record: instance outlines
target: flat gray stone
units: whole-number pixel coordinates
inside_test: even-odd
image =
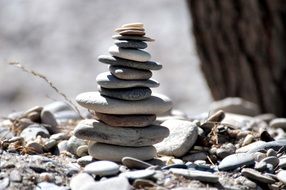
[[[171,156],[180,157],[186,154],[196,141],[198,136],[198,130],[197,126],[193,123],[189,121],[171,119],[162,123],[161,125],[166,127],[170,130],[170,135],[161,142],[153,146],[157,147],[156,148],[159,154]]]
[[[172,104],[171,100],[167,97],[163,95],[159,94],[154,94],[149,98],[143,100],[135,101],[127,101],[115,99],[110,98],[101,96],[99,92],[88,92],[80,94],[76,97],[76,101],[82,106],[88,109],[93,110],[96,112],[111,114],[117,114],[121,115],[126,114],[155,114],[162,113],[166,112],[172,108]]]
[[[118,176],[122,176],[127,178],[131,180],[140,179],[144,179],[152,177],[155,174],[155,170],[137,170],[135,171],[130,171],[119,174],[121,175]]]
[[[274,151],[278,151],[281,148],[285,146],[286,146],[286,140],[278,140],[274,141],[271,141],[264,144],[259,145],[249,150],[248,153],[254,153],[260,151],[271,149],[276,150]]]
[[[162,65],[158,63],[153,61],[149,61],[145,62],[144,63],[130,60],[118,58],[119,57],[115,57],[108,55],[100,55],[98,58],[99,61],[106,64],[122,66],[139,69],[148,70],[160,70],[162,67]]]
[[[105,144],[101,143],[91,142],[89,145],[89,154],[94,158],[100,160],[108,160],[116,162],[121,162],[122,158],[125,157],[132,157],[145,161],[145,160],[149,160],[155,157],[156,155],[156,151],[155,147],[151,146],[139,147],[128,147],[120,146]]]
[[[34,189],[37,190],[49,189],[53,190],[66,190],[66,188],[62,187],[59,186],[53,183],[47,182],[41,182],[37,184],[37,188]]]
[[[269,123],[270,127],[275,128],[283,128],[281,129],[286,130],[286,118],[278,118],[271,120],[270,125]]]
[[[115,127],[145,127],[151,125],[156,119],[156,115],[115,115],[99,113],[96,112],[95,115],[97,119],[108,125]]]
[[[109,66],[109,70],[111,74],[120,79],[125,80],[147,80],[152,77],[152,72],[148,70],[142,70],[131,68],[119,66]]]
[[[219,181],[219,177],[216,175],[212,173],[204,171],[195,170],[185,169],[175,168],[171,168],[170,171],[175,174],[184,176],[192,179],[197,180],[204,182],[213,183],[217,183]]]
[[[237,168],[242,166],[246,166],[253,165],[255,163],[253,154],[247,153],[240,153],[236,154],[233,154],[226,157],[220,162],[219,166],[219,170],[225,171],[226,170],[233,170]]]
[[[281,181],[285,186],[286,184],[286,170],[281,170],[277,175],[278,180]]]
[[[143,49],[147,48],[147,43],[146,43],[142,41],[128,40],[116,40],[115,39],[114,44],[121,48],[130,48],[139,49]]]
[[[159,83],[156,81],[151,79],[145,80],[123,80],[119,79],[114,76],[109,72],[105,72],[100,74],[96,77],[97,84],[104,88],[113,89],[129,88],[136,87],[145,87],[154,88],[159,86]]]
[[[261,173],[253,169],[249,168],[243,168],[241,172],[243,176],[244,176],[251,180],[258,181],[264,183],[275,183],[275,180],[269,176],[261,174]]]
[[[112,39],[125,40],[130,40],[145,41],[149,41],[151,42],[155,40],[148,37],[142,36],[143,37],[139,36],[126,36],[118,35],[114,35],[113,34]]]
[[[131,185],[129,183],[127,179],[128,178],[122,177],[115,177],[111,178],[108,178],[108,179],[97,182],[89,183],[78,189],[83,190],[131,190],[133,189]]]
[[[166,137],[169,135],[169,130],[165,127],[152,125],[152,126],[136,128],[132,128],[112,127],[93,119],[88,119],[80,122],[74,130],[74,134],[77,138],[110,144],[124,146],[129,146],[136,147],[147,146],[155,144],[162,141]]]
[[[125,100],[142,100],[151,97],[152,92],[150,88],[144,87],[139,87],[120,89],[111,89],[103,88],[99,86],[98,91],[99,89],[100,94],[106,96],[113,98]]]
[[[127,168],[132,169],[145,169],[150,167],[154,165],[152,165],[150,164],[141,160],[135,158],[129,157],[124,157],[122,160],[122,164],[126,166]]]
[[[106,176],[117,175],[115,174],[119,173],[119,165],[113,162],[109,161],[95,161],[85,166],[84,171],[90,174],[92,174],[102,176]]]
[[[245,100],[241,98],[235,97],[230,97],[217,101],[213,102],[211,106],[211,109],[213,113],[219,111],[217,110],[222,110],[225,112],[237,114],[252,116],[255,116],[259,114],[260,112],[259,107],[255,104],[251,102]]]
[[[131,49],[121,48],[117,46],[113,45],[115,46],[111,46],[108,51],[113,56],[134,61],[143,62],[149,61],[151,59],[151,55],[147,52],[143,50],[135,49]]]
[[[273,156],[268,156],[270,157],[267,157],[263,159],[262,159],[259,163],[265,162],[264,163],[273,165],[274,169],[279,163],[279,159],[277,157]]]

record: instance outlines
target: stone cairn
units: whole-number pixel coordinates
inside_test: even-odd
[[[115,41],[115,45],[108,48],[111,55],[102,55],[97,59],[101,62],[109,65],[109,72],[105,72],[98,75],[96,79],[98,86],[98,92],[88,92],[80,94],[76,97],[76,101],[82,106],[90,110],[94,115],[96,119],[87,119],[80,122],[74,130],[74,135],[79,139],[89,140],[88,152],[93,158],[101,160],[108,160],[120,162],[122,158],[127,156],[137,158],[143,160],[148,160],[156,157],[156,150],[153,145],[160,142],[169,135],[169,130],[165,127],[151,124],[156,120],[156,115],[164,113],[168,111],[172,108],[172,103],[170,99],[164,95],[152,93],[151,88],[158,87],[160,83],[151,79],[152,75],[151,70],[159,70],[163,67],[158,63],[150,61],[151,55],[142,49],[147,48],[147,43],[155,40],[145,36],[145,30],[142,23],[131,23],[123,25],[114,31],[120,34],[112,36]]]

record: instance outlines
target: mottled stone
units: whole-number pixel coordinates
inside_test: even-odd
[[[189,149],[193,146],[197,139],[198,135],[198,130],[196,125],[190,121],[178,120],[172,119],[174,120],[168,120],[162,123],[161,125],[166,127],[170,130],[170,135],[161,142],[155,145],[156,148],[159,154],[160,154],[179,157],[182,156],[187,153]]]
[[[84,120],[80,122],[74,130],[74,135],[81,139],[90,140],[98,142],[116,145],[127,146],[136,146],[134,147],[143,146],[147,146],[155,144],[162,141],[166,137],[169,135],[169,130],[165,127],[152,125],[152,126],[136,128],[128,128],[112,127],[105,124],[96,120],[90,119],[88,120]]]

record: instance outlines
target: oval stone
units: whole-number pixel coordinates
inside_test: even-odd
[[[110,66],[109,69],[110,73],[120,79],[127,80],[146,80],[152,77],[152,72],[147,70],[142,70],[125,67],[117,66]]]
[[[226,157],[220,162],[219,166],[219,170],[225,171],[226,170],[233,170],[237,168],[242,166],[246,166],[253,165],[255,163],[254,159],[254,155],[249,153],[239,153],[237,154],[233,154]]]
[[[76,97],[76,101],[82,106],[88,109],[93,110],[96,112],[111,114],[116,114],[120,115],[127,114],[155,114],[162,113],[166,112],[172,108],[172,101],[167,97],[163,95],[159,94],[154,94],[149,98],[143,100],[135,101],[127,101],[115,99],[110,98],[101,96],[99,92],[88,92],[80,94]]]
[[[162,141],[162,140],[169,135],[169,131],[166,127],[152,125],[147,127],[137,128],[126,128],[112,127],[105,124],[96,120],[88,119],[89,120],[84,120],[80,122],[74,130],[74,135],[79,138],[87,140],[90,140],[98,142],[112,144],[116,145],[136,147],[143,146],[149,146],[157,143]]]
[[[113,65],[118,65],[133,68],[148,70],[160,70],[162,67],[162,65],[158,63],[153,61],[149,61],[145,62],[144,63],[130,60],[118,58],[119,57],[115,57],[108,55],[101,55],[98,57],[98,61],[99,61],[102,63]]]
[[[130,48],[139,49],[143,49],[147,48],[147,43],[146,43],[142,41],[125,40],[115,40],[114,44],[115,42],[115,46],[116,45],[121,48]]]
[[[151,89],[147,87],[139,87],[120,89],[111,89],[103,88],[99,86],[98,91],[99,89],[100,94],[106,96],[113,98],[125,100],[142,100],[150,97],[152,93]]]
[[[153,146],[137,147],[128,147],[112,145],[94,142],[89,143],[89,153],[93,158],[101,160],[108,160],[117,162],[121,162],[122,158],[127,156],[129,157],[133,157],[142,160],[149,160],[155,157],[156,155],[156,150]]]
[[[95,115],[98,119],[99,120],[107,124],[108,125],[116,127],[145,127],[152,124],[156,119],[156,115],[116,115],[99,113],[95,113]]]
[[[151,79],[147,80],[123,80],[119,79],[114,76],[109,72],[105,72],[100,74],[96,77],[97,84],[101,86],[102,87],[110,89],[118,89],[136,87],[147,87],[152,88],[160,86],[158,85],[160,84],[156,81]]]
[[[142,50],[134,49],[127,49],[121,48],[117,46],[113,45],[115,46],[111,46],[108,51],[109,51],[110,54],[117,57],[130,60],[141,62],[145,62],[150,60],[151,59],[151,55],[147,52]]]

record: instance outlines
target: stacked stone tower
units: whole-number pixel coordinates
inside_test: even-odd
[[[101,62],[109,65],[109,72],[102,73],[97,76],[96,81],[99,86],[97,92],[87,92],[80,94],[76,97],[76,101],[82,106],[92,111],[96,119],[91,119],[85,120],[78,124],[74,131],[76,137],[90,141],[88,150],[90,155],[99,160],[106,160],[119,161],[126,156],[134,157],[143,160],[149,160],[156,156],[156,150],[153,145],[162,141],[169,133],[168,129],[162,126],[152,125],[156,118],[156,114],[164,113],[170,110],[172,106],[171,100],[166,96],[159,94],[152,94],[151,88],[158,87],[160,83],[151,79],[152,75],[152,70],[160,70],[163,66],[150,60],[152,55],[142,49],[148,48],[146,42],[155,41],[145,35],[145,30],[142,23],[131,23],[126,24],[115,30],[118,34],[113,37],[115,45],[111,46],[109,50],[110,55],[102,55],[97,59]]]

